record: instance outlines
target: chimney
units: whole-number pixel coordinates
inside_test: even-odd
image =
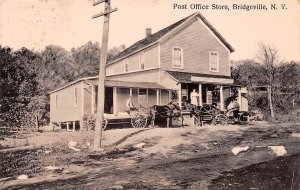
[[[146,38],[151,35],[151,31],[152,33],[151,29],[152,28],[146,28]]]

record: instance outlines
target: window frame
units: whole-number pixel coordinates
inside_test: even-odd
[[[78,105],[78,87],[74,87],[74,107],[77,107]]]
[[[219,56],[219,52],[217,51],[209,51],[209,70],[212,72],[219,72],[220,67]],[[217,56],[217,66],[216,70],[213,70],[212,67],[212,61],[211,63],[212,59],[212,54],[216,54]]]
[[[128,60],[126,58],[124,61],[124,73],[128,73],[129,71],[128,64]]]
[[[145,70],[145,52],[144,51],[140,53],[139,58],[139,70]],[[143,61],[143,69],[142,66],[142,59]]]
[[[108,76],[113,74],[113,68],[112,67],[114,66],[109,66],[105,68],[107,68],[106,72],[107,71],[106,75]]]
[[[55,101],[54,99],[55,103],[55,108],[57,111],[58,107],[58,94],[55,94]]]
[[[172,64],[173,68],[179,69],[183,69],[184,64],[183,61],[183,48],[176,46],[174,47],[172,47]],[[181,53],[181,59],[180,57],[181,66],[177,66],[173,64],[175,64],[175,56],[174,58],[175,54],[175,49],[180,49]]]
[[[140,88],[138,90],[138,101],[139,103],[142,102],[148,103],[148,89]],[[140,90],[145,90],[146,92],[146,100],[141,100],[140,97]]]

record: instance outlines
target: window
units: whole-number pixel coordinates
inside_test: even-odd
[[[174,47],[173,50],[173,67],[176,68],[183,68],[183,49],[178,47]]]
[[[138,92],[138,101],[141,102],[147,102],[147,89],[139,89]]]
[[[55,95],[55,109],[58,109],[58,95]]]
[[[74,89],[74,106],[76,107],[78,103],[78,91],[76,86]]]
[[[145,55],[144,54],[146,53],[142,52],[140,55],[140,70],[143,70],[145,67]]]
[[[106,68],[106,75],[112,75],[113,74],[112,70],[113,72],[112,67],[113,66],[110,66]]]
[[[128,66],[128,61],[126,59],[124,62],[124,71],[127,72],[129,71]]]
[[[210,71],[217,72],[219,71],[219,54],[220,53],[211,51],[210,54]]]

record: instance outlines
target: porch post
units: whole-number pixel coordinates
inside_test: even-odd
[[[91,85],[91,106],[92,104],[91,109],[91,114],[94,114],[94,110],[95,100],[94,95],[95,97],[94,92],[94,85]]]
[[[221,85],[220,88],[220,110],[222,110],[223,112],[224,108],[224,96],[223,85]]]
[[[130,88],[130,94],[132,97],[132,88]]]
[[[62,129],[62,127],[61,122],[58,122],[59,130],[60,132]]]
[[[84,87],[85,89],[84,84],[85,83],[81,82],[81,106],[82,116],[84,116],[85,115],[84,110]]]
[[[198,88],[199,94],[199,106],[203,106],[202,92],[202,85],[200,82],[199,86],[199,90]]]
[[[73,132],[75,132],[75,126],[76,122],[74,120],[73,123],[73,130],[72,128]]]
[[[69,128],[69,124],[71,123],[68,122],[66,123],[67,127],[67,131],[71,130]]]
[[[240,111],[241,110],[242,104],[241,91],[241,87],[238,87],[238,103],[240,107]]]
[[[157,105],[160,105],[160,89],[157,89],[156,91],[157,101]]]
[[[178,101],[180,109],[181,109],[182,105],[182,96],[181,83],[179,85],[178,96],[179,101],[178,99]]]
[[[115,114],[116,116],[117,112],[117,87],[113,87],[113,114]]]

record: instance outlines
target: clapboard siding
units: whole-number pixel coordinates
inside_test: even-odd
[[[128,72],[137,71],[141,70],[140,69],[140,58],[141,54],[144,54],[144,69],[157,68],[159,64],[158,61],[158,47],[156,44],[155,46],[148,48],[130,56],[119,61],[115,63],[109,64],[106,68],[106,74],[109,75],[113,75],[125,73],[125,66],[124,68],[125,62],[127,62],[128,66]],[[111,70],[111,72],[108,71],[109,67]]]
[[[214,35],[195,18],[193,23],[182,29],[160,45],[160,51],[161,68],[167,70],[179,70],[185,72],[193,72],[206,74],[219,75],[223,75],[230,76],[230,67],[229,56],[230,52],[222,45],[220,41],[215,38]],[[172,65],[172,47],[179,47],[183,49],[183,69],[174,69]],[[219,53],[219,63],[220,65],[219,72],[211,72],[209,66],[209,51],[215,51]]]
[[[120,75],[108,76],[105,78],[108,80],[116,80],[123,81],[140,82],[158,82],[159,78],[159,69],[154,69],[150,70],[146,70],[137,72],[121,74]]]
[[[81,120],[83,114],[82,111],[83,111],[82,106],[82,82],[71,85],[64,89],[50,94],[50,116],[51,122],[60,122],[73,121],[77,121]],[[77,88],[77,105],[74,104],[74,97],[75,99],[74,93],[74,89]],[[57,107],[56,109],[55,102],[55,97],[57,94]]]

